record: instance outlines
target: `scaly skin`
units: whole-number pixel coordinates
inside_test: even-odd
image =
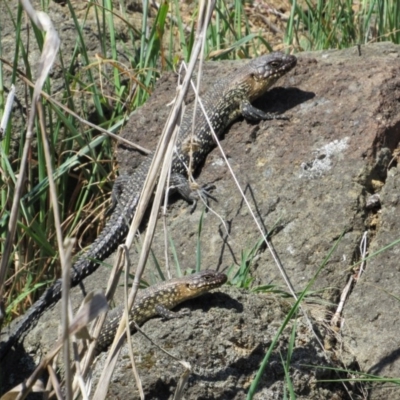
[[[205,270],[198,273],[166,281],[150,287],[144,290],[139,291],[134,304],[129,314],[130,328],[131,332],[135,332],[135,326],[133,320],[136,324],[141,325],[149,319],[159,315],[165,318],[174,318],[182,316],[182,314],[170,312],[170,310],[185,301],[201,295],[211,290],[221,286],[227,281],[227,275],[211,270]],[[105,350],[112,342],[124,312],[124,308],[120,305],[109,312],[106,319],[97,341],[96,350],[98,352]]]
[[[277,52],[261,56],[252,60],[247,64],[230,75],[216,82],[213,86],[202,98],[205,109],[217,137],[221,136],[226,128],[241,115],[250,120],[272,119],[279,118],[275,115],[264,112],[252,106],[251,102],[263,95],[280,77],[292,69],[297,63],[296,57]],[[152,160],[150,155],[137,169],[131,177],[124,183],[122,191],[118,198],[118,203],[105,227],[86,253],[80,257],[73,267],[71,274],[71,287],[75,286],[99,267],[98,261],[105,260],[123,241],[127,233],[135,212],[140,193]],[[191,188],[187,179],[189,163],[193,171],[203,163],[206,156],[215,145],[211,130],[205,117],[199,107],[196,111],[194,138],[191,138],[193,113],[193,104],[186,109],[181,125],[171,168],[171,184],[189,203],[194,203],[202,193]],[[48,288],[28,311],[0,350],[0,360],[4,356],[11,346],[37,321],[44,311],[60,299],[62,282],[59,278],[52,286]]]

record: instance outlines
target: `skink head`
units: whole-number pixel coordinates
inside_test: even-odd
[[[252,60],[248,65],[252,75],[253,79],[258,80],[273,79],[273,78],[277,79],[289,71],[295,66],[297,62],[297,58],[292,55],[287,55],[283,53],[279,52],[274,52],[269,54],[261,56]]]
[[[212,270],[204,270],[189,277],[191,279],[187,285],[189,289],[195,289],[203,287],[207,288],[208,291],[213,288],[218,287],[225,283],[227,281],[227,277],[225,274]]]
[[[221,286],[227,281],[227,277],[225,274],[212,270],[205,270],[198,273],[182,278],[181,277],[183,285],[180,285],[180,289],[181,293],[185,292],[185,297],[188,298],[196,297],[210,290]]]
[[[286,54],[279,52],[274,52],[269,54],[261,56],[250,61],[250,62],[247,66],[248,70],[247,81],[245,78],[245,83],[251,87],[249,91],[249,100],[251,101],[257,98],[267,91],[279,78],[295,67],[297,60],[296,56]]]

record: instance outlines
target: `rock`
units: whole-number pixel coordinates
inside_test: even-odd
[[[313,277],[339,239],[336,250],[331,254],[313,286],[322,299],[337,303],[341,292],[352,273],[352,266],[359,258],[359,248],[364,232],[368,235],[369,255],[398,239],[396,224],[398,219],[397,170],[396,150],[399,140],[400,104],[398,100],[400,83],[398,75],[400,47],[386,42],[363,47],[359,57],[356,49],[300,54],[297,68],[280,80],[273,89],[257,102],[258,107],[291,115],[290,121],[270,121],[253,124],[243,121],[236,122],[225,135],[222,146],[240,183],[250,202],[259,222],[272,232],[271,242],[297,291],[301,291]],[[400,364],[397,359],[397,318],[391,314],[398,301],[389,295],[399,293],[397,258],[397,245],[367,262],[367,270],[351,294],[344,312],[344,329],[340,341],[350,354],[341,356],[346,367],[354,368],[354,360],[358,361],[362,371],[394,377],[400,375]],[[217,149],[208,156],[199,178],[199,183],[215,183],[218,202],[210,204],[214,212],[205,214],[202,229],[202,264],[208,268],[226,268],[240,263],[242,251],[252,249],[261,237]],[[175,76],[167,76],[161,80],[151,99],[133,115],[121,135],[153,150],[169,110],[167,106],[174,92]],[[196,247],[198,224],[201,208],[191,215],[180,200],[169,208],[169,233],[178,252],[181,265],[194,267],[193,251]],[[261,251],[251,265],[251,273],[257,284],[273,283],[285,287],[269,251]],[[232,66],[221,63],[217,66],[210,66],[211,80],[204,80],[203,91],[218,74],[227,74]],[[132,166],[132,152],[125,148],[118,152],[121,169],[129,171]],[[153,246],[160,263],[164,260],[163,232],[161,228]],[[381,195],[381,204],[370,209],[368,200],[374,195]],[[392,387],[385,393],[388,398],[398,398],[397,389]],[[381,398],[383,392],[381,388],[370,393],[373,398]],[[333,305],[326,310],[336,310]]]
[[[187,303],[191,309],[191,317],[167,321],[163,324],[156,320],[149,321],[144,327],[144,331],[158,344],[171,353],[179,360],[189,362],[192,369],[185,393],[185,399],[207,398],[212,399],[244,399],[248,390],[252,377],[256,373],[283,320],[288,313],[293,302],[271,294],[255,295],[245,290],[226,288],[206,295]],[[262,377],[256,399],[281,398],[285,376],[281,357],[286,360],[289,340],[293,323],[295,323],[298,334],[290,364],[294,387],[298,399],[323,398],[329,393],[332,397],[333,390],[342,391],[337,385],[325,384],[317,384],[317,379],[333,379],[334,374],[330,371],[310,367],[328,365],[323,353],[316,343],[307,326],[300,318],[292,321],[280,337],[276,348]],[[147,399],[170,399],[184,370],[180,364],[162,352],[141,335],[136,333],[133,340],[137,366]],[[120,361],[114,373],[108,396],[115,398],[139,398],[136,390],[126,346],[120,355]],[[100,358],[92,382],[96,384],[107,355],[103,354]],[[309,391],[310,386],[316,386],[311,398]]]

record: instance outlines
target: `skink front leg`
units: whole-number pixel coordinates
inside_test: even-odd
[[[160,316],[165,319],[181,318],[190,314],[190,311],[185,311],[175,312],[170,310],[163,305],[162,304],[158,304],[155,308],[159,316]]]
[[[268,113],[256,108],[248,101],[244,101],[241,105],[241,112],[244,118],[251,121],[269,120],[278,119],[285,120],[289,120],[289,118],[288,117],[272,113]]]

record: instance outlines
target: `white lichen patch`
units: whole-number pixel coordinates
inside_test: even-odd
[[[303,162],[300,167],[301,171],[299,177],[312,179],[320,177],[332,168],[334,164],[334,159],[344,151],[348,146],[349,139],[350,138],[346,137],[340,140],[335,140],[325,145],[313,152],[315,154],[315,158],[311,161],[307,162]]]

